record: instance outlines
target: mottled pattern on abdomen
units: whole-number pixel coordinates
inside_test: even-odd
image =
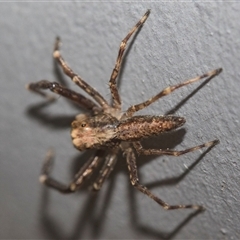
[[[152,116],[147,115],[143,116],[135,116],[131,118],[125,120],[120,123],[117,127],[116,135],[117,139],[125,141],[133,141],[138,140],[142,138],[160,134],[161,133],[169,131],[177,128],[181,126],[185,123],[185,119],[181,117],[171,116]]]

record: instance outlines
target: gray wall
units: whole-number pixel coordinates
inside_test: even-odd
[[[239,17],[240,5],[235,3],[106,3],[0,3],[0,69],[1,85],[0,104],[1,110],[0,133],[0,205],[0,238],[70,238],[97,238],[188,239],[237,239],[240,235],[239,225],[240,207],[239,121],[240,113],[239,81],[240,45],[240,26]],[[141,182],[147,185],[150,189],[164,200],[172,204],[198,203],[203,205],[208,209],[204,213],[196,214],[191,210],[165,211],[150,199],[131,187],[124,158],[120,157],[116,169],[97,196],[89,193],[87,186],[77,193],[70,195],[62,195],[53,190],[47,189],[37,181],[44,157],[49,147],[54,147],[56,154],[53,176],[65,183],[69,182],[76,171],[89,157],[91,153],[80,153],[73,148],[69,134],[70,122],[80,110],[60,96],[54,104],[47,105],[45,100],[25,90],[23,85],[42,79],[61,82],[78,91],[82,92],[64,76],[54,63],[52,56],[54,39],[58,34],[63,39],[62,52],[69,65],[109,100],[108,82],[116,57],[120,41],[149,7],[151,15],[135,39],[127,53],[119,82],[124,111],[129,105],[141,102],[150,97],[168,85],[177,83],[221,66],[225,71],[210,82],[198,89],[200,83],[181,89],[154,104],[138,114],[164,114],[177,107],[175,114],[186,118],[187,122],[182,130],[150,140],[146,144],[150,147],[183,149],[218,138],[222,143],[205,154],[205,149],[176,158],[164,156],[158,157],[140,157],[138,161]]]

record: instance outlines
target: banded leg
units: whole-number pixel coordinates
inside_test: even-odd
[[[220,68],[204,74],[195,78],[188,80],[182,83],[176,85],[170,86],[166,88],[156,95],[146,101],[136,105],[129,107],[125,114],[124,114],[122,118],[130,117],[136,112],[148,106],[159,99],[171,93],[177,89],[182,87],[200,80],[207,77],[209,78],[209,80],[221,73],[222,69],[223,68]]]
[[[106,100],[93,88],[88,84],[79,76],[75,73],[73,71],[67,64],[63,58],[60,53],[59,47],[60,43],[60,39],[61,38],[57,37],[55,44],[53,55],[54,59],[55,58],[62,68],[65,74],[71,78],[73,82],[81,88],[92,97],[105,109],[107,109],[109,106]]]
[[[111,172],[112,172],[117,161],[117,153],[115,152],[106,156],[106,159],[98,177],[94,183],[92,188],[96,191],[100,190],[102,186],[105,181],[109,176]]]
[[[149,155],[166,155],[179,156],[185,154],[189,152],[192,152],[200,149],[206,147],[212,147],[218,144],[219,142],[219,140],[214,140],[191,148],[179,151],[174,150],[162,149],[146,149],[142,148],[142,146],[140,142],[134,142],[133,145],[138,154]]]
[[[204,208],[202,206],[198,205],[170,205],[162,200],[151,192],[148,188],[143,185],[142,186],[139,182],[138,176],[136,163],[136,159],[133,149],[129,148],[125,150],[125,152],[127,160],[128,169],[129,171],[131,184],[138,190],[146,195],[152,199],[156,202],[166,210],[181,209],[189,209],[204,210]]]
[[[60,85],[59,83],[55,82],[50,82],[46,80],[43,80],[35,83],[31,83],[26,86],[27,89],[36,93],[40,95],[49,99],[54,99],[54,96],[49,95],[41,91],[41,89],[45,90],[48,89],[53,92],[57,94],[67,98],[76,103],[82,107],[88,110],[100,110],[98,106],[92,101],[81,94],[75,92]]]
[[[150,10],[148,10],[144,15],[138,22],[130,31],[127,35],[122,41],[120,45],[120,46],[116,62],[110,78],[109,84],[111,93],[113,100],[113,107],[119,109],[121,108],[121,102],[120,95],[119,95],[116,83],[116,79],[119,73],[123,57],[124,51],[125,51],[127,42],[129,39],[133,34],[135,32],[141,27],[148,17],[150,13]]]
[[[53,151],[49,150],[45,159],[42,170],[39,180],[42,183],[63,193],[70,193],[74,192],[80,188],[84,182],[86,180],[91,176],[93,171],[98,165],[101,161],[103,157],[103,153],[100,149],[96,152],[95,156],[91,157],[79,171],[75,176],[73,181],[68,185],[63,184],[60,182],[54,179],[49,176],[53,162]]]

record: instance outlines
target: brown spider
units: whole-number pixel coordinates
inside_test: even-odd
[[[133,116],[135,112],[141,110],[161,98],[169,94],[179,88],[207,77],[210,79],[219,74],[223,70],[220,68],[197,77],[176,85],[167,87],[156,95],[148,100],[130,107],[123,113],[121,109],[121,102],[117,87],[116,80],[118,76],[127,42],[132,35],[142,26],[150,14],[150,9],[144,15],[121,42],[116,62],[109,83],[113,103],[109,104],[96,90],[89,85],[69,67],[62,57],[59,50],[60,38],[56,39],[53,55],[60,65],[67,76],[71,78],[73,82],[81,88],[95,100],[95,102],[74,91],[70,90],[56,82],[51,82],[44,80],[34,83],[30,83],[27,88],[43,96],[48,97],[41,89],[48,89],[53,92],[69,99],[78,104],[84,109],[91,113],[77,115],[75,120],[71,124],[71,135],[74,146],[81,151],[89,149],[96,149],[95,155],[88,160],[75,176],[73,180],[69,185],[65,185],[50,177],[49,175],[52,162],[52,152],[49,151],[43,166],[40,181],[48,186],[58,190],[63,193],[69,193],[74,192],[80,188],[85,180],[89,178],[96,167],[105,159],[99,175],[93,185],[93,190],[99,190],[115,166],[118,152],[122,151],[127,161],[131,184],[140,191],[150,197],[165,209],[177,209],[190,208],[203,210],[203,207],[199,205],[170,205],[159,198],[152,193],[144,186],[139,183],[136,161],[136,154],[153,155],[168,155],[177,156],[206,147],[211,147],[219,143],[218,139],[182,151],[155,149],[144,149],[140,142],[141,139],[160,134],[177,128],[181,126],[185,123],[185,119],[177,116],[151,116],[147,115],[141,116]]]

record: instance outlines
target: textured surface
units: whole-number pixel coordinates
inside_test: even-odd
[[[147,4],[141,3],[103,3],[68,3],[2,3],[0,9],[0,70],[1,82],[0,107],[1,111],[0,132],[0,205],[0,238],[53,238],[57,239],[64,238],[120,238],[159,239],[163,238],[186,239],[237,239],[240,235],[239,225],[240,207],[240,170],[239,155],[240,136],[239,123],[240,99],[239,95],[240,83],[239,65],[240,59],[240,26],[239,17],[240,5],[232,3],[151,3]],[[164,114],[177,107],[176,115],[185,117],[187,121],[183,129],[169,135],[162,136],[146,143],[149,146],[181,149],[219,138],[221,143],[206,154],[202,152],[190,153],[179,158],[169,157],[139,157],[139,167],[141,182],[146,184],[156,194],[172,204],[202,204],[207,208],[206,212],[195,216],[191,210],[165,211],[154,202],[131,188],[124,159],[119,160],[116,170],[98,195],[90,195],[86,188],[74,195],[62,195],[52,190],[48,190],[39,184],[38,178],[43,159],[49,146],[55,147],[56,157],[53,175],[64,182],[70,181],[71,177],[90,155],[84,152],[82,156],[72,147],[69,131],[70,122],[79,111],[75,106],[61,98],[56,102],[44,108],[45,100],[26,91],[23,85],[41,79],[56,80],[63,82],[73,89],[78,90],[55,66],[52,56],[54,39],[58,34],[62,39],[62,54],[73,69],[108,99],[109,97],[108,81],[115,61],[120,41],[149,7],[151,15],[129,48],[120,79],[120,90],[125,110],[129,105],[143,101],[167,86],[219,67],[223,67],[223,73],[201,88],[194,92],[200,84],[198,83],[177,91],[144,110],[140,114]]]

